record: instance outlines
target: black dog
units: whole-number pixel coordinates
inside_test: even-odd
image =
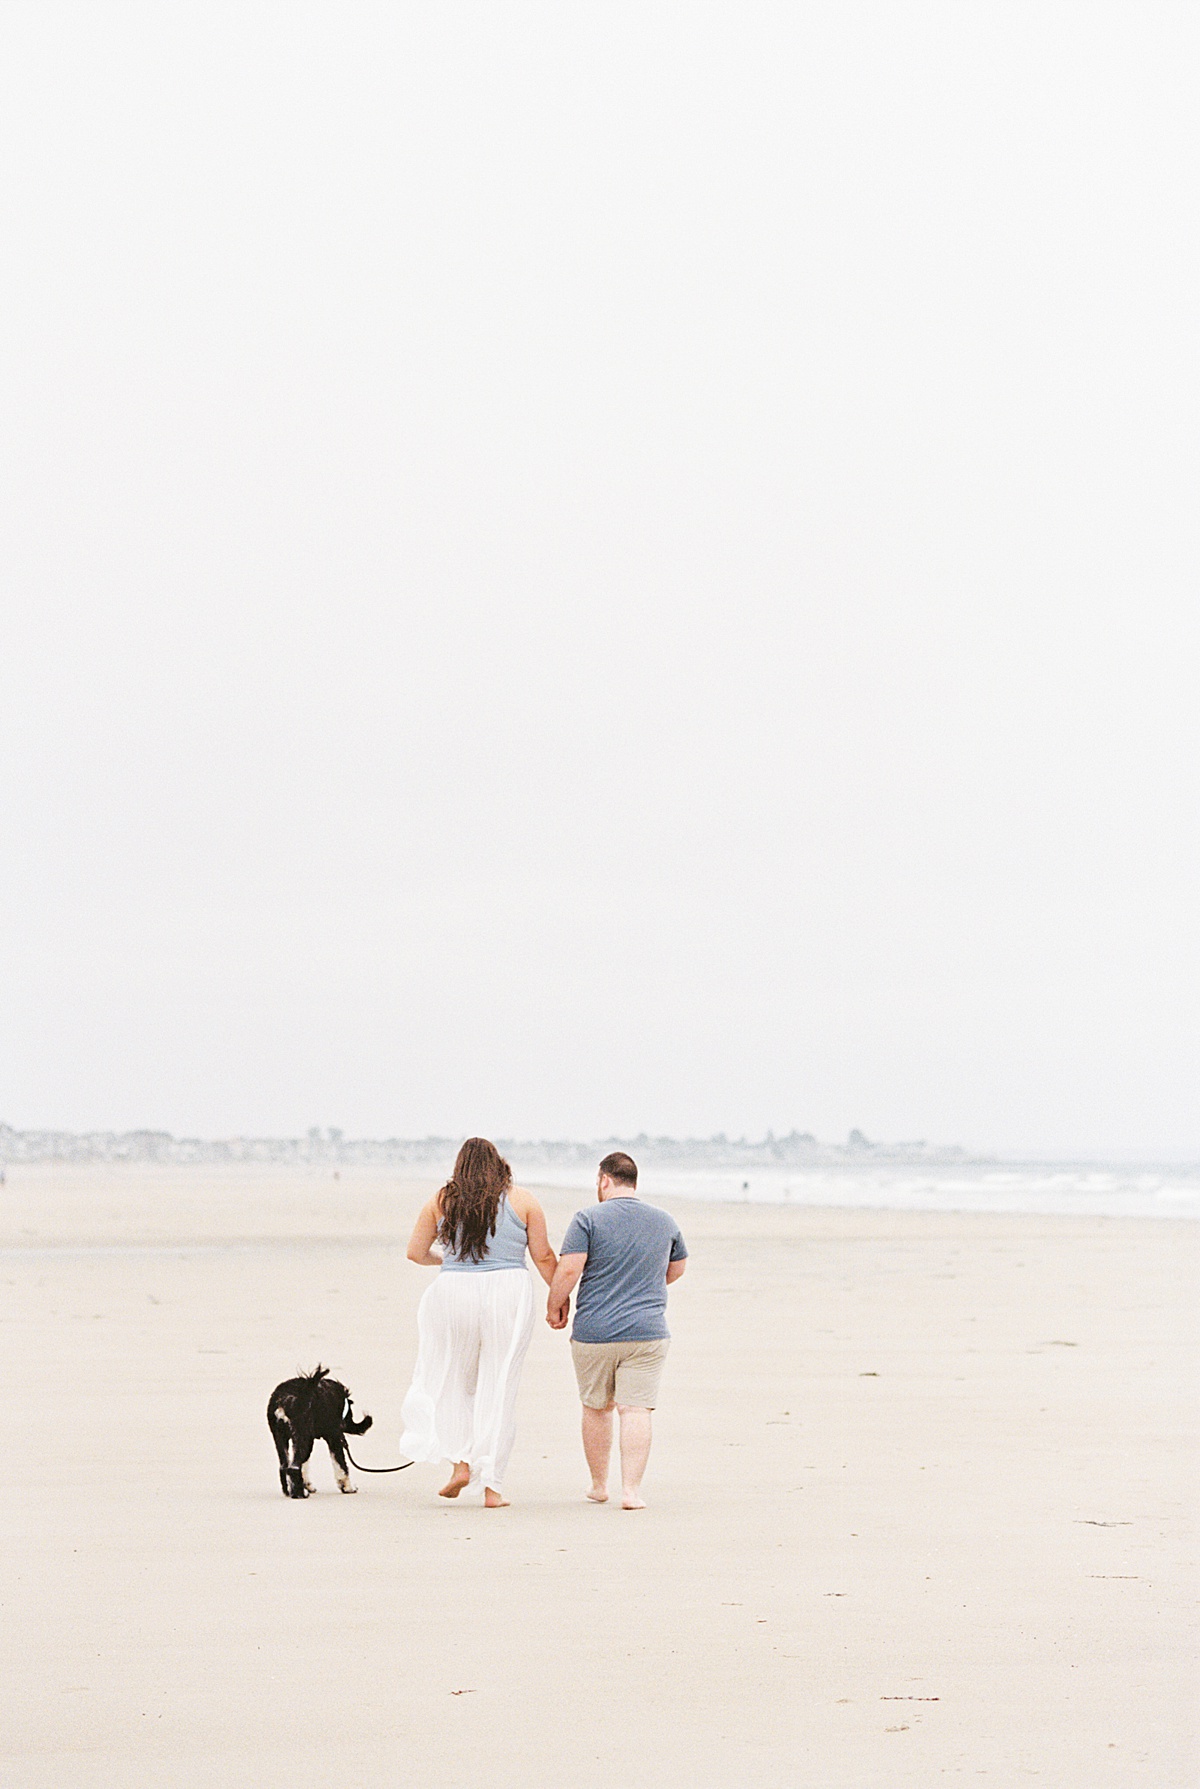
[[[286,1497],[305,1498],[313,1491],[306,1469],[316,1438],[327,1442],[341,1492],[352,1493],[358,1489],[350,1480],[344,1434],[361,1435],[373,1426],[370,1414],[355,1420],[349,1392],[341,1383],[329,1377],[326,1367],[319,1365],[313,1372],[284,1381],[273,1390],[267,1406],[267,1418],[278,1454],[281,1487]]]

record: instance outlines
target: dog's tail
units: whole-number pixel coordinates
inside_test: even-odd
[[[368,1414],[364,1414],[359,1420],[354,1418],[351,1399],[347,1393],[345,1409],[341,1421],[342,1432],[354,1435],[362,1435],[373,1426],[373,1418]]]

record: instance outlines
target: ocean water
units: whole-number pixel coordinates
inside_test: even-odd
[[[1200,1168],[1143,1167],[1095,1164],[978,1164],[923,1166],[834,1164],[801,1169],[694,1169],[643,1167],[639,1190],[652,1202],[691,1199],[860,1209],[1200,1219]],[[520,1184],[594,1189],[595,1170],[534,1168],[523,1174],[517,1159],[513,1167]]]

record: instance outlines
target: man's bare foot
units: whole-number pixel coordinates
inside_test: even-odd
[[[606,1487],[594,1485],[587,1491],[586,1496],[588,1500],[598,1503],[602,1503],[608,1501],[608,1492]]]
[[[490,1509],[509,1507],[509,1500],[505,1499],[499,1492],[490,1488],[486,1488],[484,1496],[484,1507]]]
[[[449,1499],[456,1498],[463,1489],[469,1484],[470,1476],[470,1467],[460,1463],[455,1465],[453,1472],[446,1485],[439,1490],[439,1496]]]
[[[640,1510],[646,1507],[645,1501],[641,1499],[637,1492],[624,1491],[622,1497],[622,1509],[627,1510]]]

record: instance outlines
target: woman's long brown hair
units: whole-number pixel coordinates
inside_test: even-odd
[[[438,1239],[461,1259],[478,1263],[487,1255],[489,1241],[495,1232],[501,1200],[513,1183],[510,1165],[500,1155],[494,1144],[484,1138],[470,1138],[460,1147],[452,1175],[439,1193],[440,1216]]]

